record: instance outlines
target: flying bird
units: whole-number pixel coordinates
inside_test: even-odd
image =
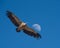
[[[16,29],[17,32],[20,32],[21,30],[25,33],[36,38],[41,38],[41,35],[35,31],[31,28],[27,26],[28,25],[16,17],[17,16],[10,11],[7,11],[6,15],[7,13],[7,16],[17,28]]]

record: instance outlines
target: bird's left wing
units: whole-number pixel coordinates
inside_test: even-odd
[[[25,26],[23,30],[23,32],[27,34],[36,38],[40,38],[39,37],[41,38],[41,35],[40,34],[36,32],[32,29],[27,26]]]
[[[15,16],[12,12],[8,11],[7,10],[7,15],[8,17],[12,22],[15,26],[19,26],[20,25],[22,21],[17,18],[16,15]]]

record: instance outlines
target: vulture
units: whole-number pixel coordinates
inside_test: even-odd
[[[6,11],[7,16],[11,21],[17,28],[16,27],[16,32],[20,32],[21,30],[26,34],[32,36],[36,38],[41,38],[41,35],[35,31],[31,28],[27,26],[27,24],[23,22],[19,19],[17,18],[15,14],[14,14],[10,11]]]

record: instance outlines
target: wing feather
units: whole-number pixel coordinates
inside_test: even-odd
[[[15,26],[19,26],[20,25],[22,21],[19,20],[12,12],[8,11],[7,10],[7,15],[8,17],[12,22]]]
[[[25,33],[36,38],[40,38],[39,37],[41,38],[41,35],[40,34],[36,32],[32,29],[26,26],[25,26],[23,30],[24,32]]]

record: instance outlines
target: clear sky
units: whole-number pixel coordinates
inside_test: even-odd
[[[60,48],[60,1],[58,0],[0,0],[0,48]],[[14,14],[15,12],[15,16],[16,14],[18,18],[25,22],[27,22],[27,23],[31,28],[33,23],[34,25],[35,23],[40,24],[42,29],[41,32],[39,32],[42,36],[42,38],[37,40],[38,39],[36,39],[25,34],[21,31],[22,32],[18,33],[16,32],[16,28],[7,17],[6,14],[6,10],[9,10],[13,12]]]

